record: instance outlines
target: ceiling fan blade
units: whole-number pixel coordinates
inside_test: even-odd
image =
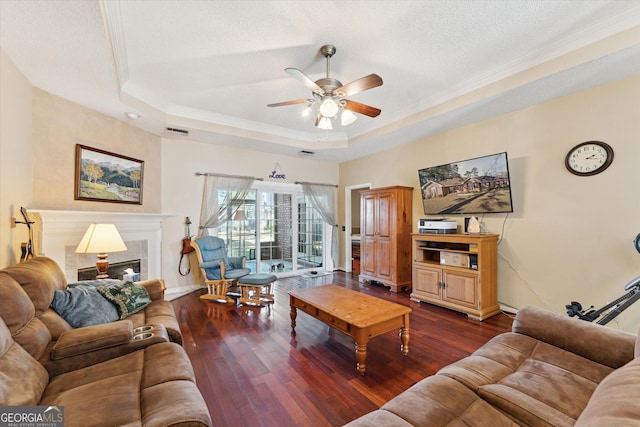
[[[313,100],[305,99],[298,99],[300,100],[295,100],[283,102],[269,104],[266,106],[271,107],[275,107],[291,105],[307,103]]]
[[[314,92],[324,95],[324,90],[300,70],[295,68],[286,68],[285,71],[291,76],[301,81],[303,84]]]
[[[351,111],[371,117],[377,117],[381,113],[380,109],[363,104],[356,102],[348,100],[344,100],[345,104],[344,108]]]
[[[334,93],[338,93],[341,97],[346,97],[371,89],[382,85],[383,81],[381,77],[376,74],[370,74],[370,75],[363,77],[345,85],[335,90]]]

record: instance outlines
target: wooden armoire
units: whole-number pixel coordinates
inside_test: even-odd
[[[392,186],[361,191],[361,257],[359,281],[363,282],[368,281],[380,283],[388,287],[394,292],[411,289],[412,273],[412,242],[411,238],[412,228],[412,187]]]

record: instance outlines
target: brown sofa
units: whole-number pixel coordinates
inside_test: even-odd
[[[164,284],[160,279],[137,283],[147,288],[152,300],[143,310],[124,319],[109,323],[74,329],[50,307],[55,290],[66,289],[65,277],[57,264],[49,258],[41,257],[0,270],[0,402],[1,406],[64,406],[64,426],[134,426],[212,425],[206,404],[195,383],[195,377],[191,363],[181,344],[182,338],[172,305],[163,299]]]
[[[637,402],[637,394],[640,390],[640,338],[618,330],[548,312],[534,307],[525,307],[517,314],[511,332],[497,336],[470,356],[443,368],[436,374],[419,382],[375,411],[354,420],[347,426],[515,426],[613,426],[640,425],[640,406]]]

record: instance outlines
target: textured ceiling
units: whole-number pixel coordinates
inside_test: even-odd
[[[640,74],[640,2],[634,1],[278,1],[63,0],[27,1],[1,0],[0,5],[0,45],[34,86],[125,121],[124,111],[136,111],[143,116],[131,124],[163,136],[167,126],[189,130],[191,139],[295,156],[301,150],[314,151],[317,159],[342,161],[624,77]],[[303,104],[269,109],[266,104],[310,97],[310,90],[283,71],[287,67],[299,68],[313,80],[325,77],[325,61],[318,51],[323,44],[335,44],[337,52],[331,61],[331,76],[345,83],[375,72],[385,81],[382,86],[354,95],[350,99],[382,109],[378,118],[360,116],[354,124],[325,131],[314,128],[312,117],[302,117]]]

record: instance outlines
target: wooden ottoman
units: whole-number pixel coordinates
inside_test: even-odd
[[[274,296],[272,292],[272,285],[277,279],[276,275],[265,273],[254,273],[242,277],[237,281],[241,291],[241,295],[238,302],[241,304],[245,303],[263,306],[265,302],[274,302]]]

